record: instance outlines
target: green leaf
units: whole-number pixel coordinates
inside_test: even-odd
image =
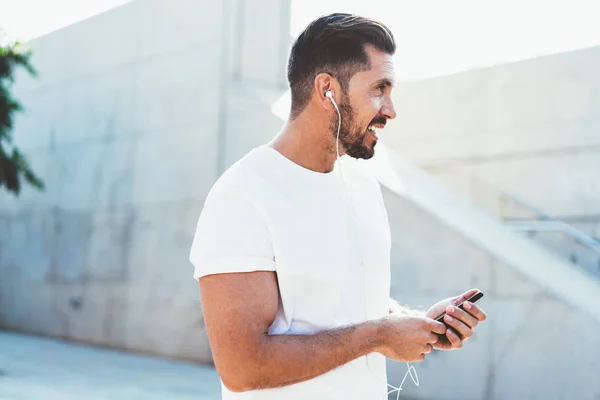
[[[44,182],[33,171],[25,155],[12,145],[13,140],[12,135],[14,114],[25,111],[23,105],[12,96],[10,89],[14,81],[14,73],[17,68],[23,68],[33,77],[37,77],[37,70],[30,64],[31,50],[25,52],[18,42],[12,45],[0,46],[0,188],[4,187],[10,192],[18,196],[21,192],[23,180],[32,186],[40,190],[45,188]],[[12,149],[11,153],[6,148]]]

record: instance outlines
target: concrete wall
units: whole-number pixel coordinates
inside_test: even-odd
[[[219,174],[247,149],[274,135],[282,122],[271,115],[270,109],[250,100],[240,81],[255,81],[276,92],[286,76],[280,67],[288,37],[279,35],[289,23],[289,2],[277,0],[254,1],[251,8],[242,0],[220,2],[181,0],[175,6],[159,0],[137,0],[88,20],[40,38],[30,44],[34,51],[32,62],[41,74],[37,81],[18,74],[15,94],[28,110],[16,119],[15,138],[47,185],[43,194],[26,187],[19,199],[0,192],[0,327],[172,357],[211,362],[210,351],[204,332],[198,292],[187,257],[196,223],[206,194]],[[257,65],[255,39],[261,37],[260,59],[264,65]]]
[[[416,82],[401,84],[394,93],[399,116],[391,125],[384,139],[392,148],[450,184],[470,188],[476,192],[490,189],[468,181],[466,175],[475,174],[506,190],[516,193],[526,201],[555,215],[593,218],[598,223],[600,212],[600,134],[600,77],[597,72],[600,64],[600,47],[581,50]]]
[[[488,320],[477,328],[476,335],[458,352],[434,352],[422,363],[414,364],[421,385],[417,388],[408,376],[401,395],[410,398],[446,400],[462,399],[596,399],[600,394],[600,384],[597,379],[600,354],[600,338],[596,333],[600,327],[600,322],[591,319],[538,287],[504,263],[429,215],[412,202],[385,189],[384,196],[391,224],[393,244],[392,296],[401,303],[424,309],[443,298],[453,296],[471,287],[479,287],[486,295],[479,303],[487,312]],[[391,384],[398,386],[406,373],[407,365],[389,361],[388,377]]]
[[[187,257],[196,221],[208,189],[219,173],[252,147],[271,138],[282,124],[268,108],[282,93],[285,54],[289,1],[263,0],[253,9],[245,1],[214,3],[185,0],[172,9],[158,0],[140,0],[34,41],[34,63],[42,72],[39,82],[20,78],[16,93],[30,112],[17,120],[15,136],[49,187],[44,194],[27,188],[19,200],[0,193],[0,323],[2,327],[172,357],[211,362],[210,350],[204,333],[197,289]],[[385,192],[394,238],[393,296],[403,303],[423,307],[475,285],[483,289],[487,295],[482,302],[491,317],[465,349],[459,352],[437,354],[417,366],[421,387],[415,389],[409,379],[402,394],[433,399],[596,398],[600,390],[594,376],[598,355],[597,325],[513,273],[511,269],[409,202]],[[391,363],[390,380],[397,385],[405,370]],[[254,44],[260,36],[262,49],[256,50]],[[258,50],[264,64],[256,64]]]

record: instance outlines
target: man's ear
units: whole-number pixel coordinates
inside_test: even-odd
[[[334,109],[333,103],[329,97],[327,97],[327,92],[331,92],[331,95],[335,98],[337,92],[339,92],[338,88],[339,86],[337,80],[329,74],[325,73],[321,73],[316,76],[314,82],[314,93],[319,102],[325,109],[330,110]]]

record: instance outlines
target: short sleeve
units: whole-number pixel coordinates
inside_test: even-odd
[[[194,267],[194,278],[197,279],[210,274],[256,271],[260,270],[271,271],[275,270],[273,246],[266,218],[249,198],[241,192],[225,191],[215,191],[210,193],[198,220],[189,258]]]

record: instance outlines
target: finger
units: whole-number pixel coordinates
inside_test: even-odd
[[[446,334],[442,335],[439,335],[439,341],[433,347],[441,350],[448,350],[452,348],[453,346],[451,342],[449,340]]]
[[[478,319],[472,315],[468,312],[461,310],[460,308],[451,306],[452,307],[448,307],[447,313],[452,317],[461,321],[471,328],[475,328],[478,323]]]
[[[476,305],[470,302],[465,302],[463,306],[466,311],[473,316],[479,321],[485,321],[487,317],[486,313],[479,307]]]
[[[449,315],[444,316],[444,321],[450,326],[464,339],[470,338],[473,334],[471,329],[466,324],[459,320]]]
[[[456,305],[457,305],[465,301],[469,298],[476,294],[478,291],[479,293],[479,289],[471,289],[454,299],[453,303]]]
[[[420,350],[421,350],[421,354],[425,354],[424,355],[431,353],[433,350],[433,346],[430,344],[425,344],[427,345],[423,345]]]
[[[458,348],[462,347],[462,341],[457,335],[457,334],[450,329],[447,329],[446,334],[446,336],[450,342],[452,346],[452,348]]]
[[[433,350],[433,346],[431,344],[427,344],[426,343],[425,348],[424,354],[428,354],[432,352]]]
[[[436,343],[437,339],[438,341],[441,335],[438,335],[428,331],[422,331],[421,334],[421,339],[420,343],[424,345],[427,344],[432,343]]]
[[[436,344],[440,339],[440,335],[435,334],[430,332],[426,343]]]
[[[430,320],[429,323],[429,328],[431,332],[440,334],[444,334],[446,330],[446,326],[442,323],[434,320]]]

